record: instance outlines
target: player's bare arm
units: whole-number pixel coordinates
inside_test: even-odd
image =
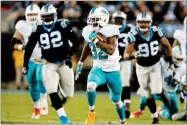
[[[114,53],[116,46],[116,41],[117,37],[115,36],[111,37],[110,36],[107,40],[107,43],[101,42],[102,41],[97,42],[97,44],[96,45],[100,47],[104,52],[110,55],[112,55]]]
[[[124,53],[123,57],[125,60],[129,60],[130,59],[130,55],[134,52],[136,51],[134,47],[134,44],[132,43],[128,43],[128,46]]]
[[[22,35],[19,31],[15,30],[17,31],[15,32],[11,42],[11,47],[14,49],[19,50],[23,50],[24,48],[23,44],[22,43],[23,36]]]
[[[83,48],[83,50],[81,54],[80,61],[80,62],[84,62],[84,61],[88,56],[91,50],[88,43],[86,43]]]
[[[165,47],[167,52],[167,56],[170,56],[171,58],[172,54],[172,48],[167,38],[165,37],[164,37],[160,39],[161,44]]]

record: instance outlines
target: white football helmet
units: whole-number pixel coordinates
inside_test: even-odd
[[[88,16],[87,20],[87,24],[91,26],[92,30],[97,31],[102,27],[106,25],[107,23],[108,25],[109,19],[109,12],[103,7],[95,7],[93,8],[92,8]]]
[[[115,12],[112,16],[112,22],[117,25],[122,25],[126,23],[126,20],[127,16],[124,12],[120,11]]]
[[[45,25],[52,25],[54,21],[55,22],[57,19],[57,12],[55,7],[51,4],[47,4],[43,6],[41,10],[41,15],[40,13],[41,17],[42,22],[43,21]]]
[[[139,14],[138,13],[136,20],[136,25],[139,31],[140,30],[142,32],[146,32],[147,31],[151,28],[152,22],[152,18],[148,13],[144,12]],[[140,26],[141,24],[139,23],[143,23],[141,22],[145,22],[149,24],[146,26]]]
[[[172,58],[173,62],[176,66],[180,66],[184,61],[185,63],[186,57],[184,49],[180,46],[175,46],[172,50]]]
[[[37,22],[40,18],[40,9],[37,5],[33,4],[29,5],[26,9],[25,13],[26,21],[31,24],[32,24],[32,25],[37,23]]]
[[[187,21],[185,16],[183,23],[184,25],[184,30],[187,31],[187,26],[186,28]]]

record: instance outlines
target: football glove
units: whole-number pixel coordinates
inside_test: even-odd
[[[23,67],[22,70],[22,72],[25,76],[28,72],[28,67]]]
[[[76,80],[78,79],[82,69],[83,63],[84,62],[79,62],[77,66],[75,77],[75,81]]]
[[[141,51],[137,51],[135,52],[131,55],[130,56],[129,58],[130,60],[142,57],[141,53],[139,52]]]
[[[90,33],[88,39],[89,37],[89,40],[93,42],[93,41],[97,36],[97,32],[92,32]]]

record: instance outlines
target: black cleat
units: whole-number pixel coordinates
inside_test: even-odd
[[[159,119],[157,118],[153,118],[153,120],[152,124],[159,124]]]
[[[130,116],[130,111],[129,110],[125,110],[125,117],[127,120]]]

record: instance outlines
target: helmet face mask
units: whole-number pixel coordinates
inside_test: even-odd
[[[39,15],[41,15],[41,19],[45,25],[52,25],[57,19],[57,13],[55,7],[51,4],[47,4],[43,6],[41,10],[41,14]]]
[[[151,27],[152,23],[152,19],[150,15],[144,12],[145,13],[142,13],[138,14],[137,18],[136,19],[136,27],[137,27],[139,31],[144,32],[142,33],[149,31],[149,30]]]
[[[107,24],[108,24],[109,20],[109,13],[105,8],[101,7],[94,7],[90,12],[87,19],[87,24],[91,27],[93,31],[98,31],[99,29]]]
[[[29,5],[26,9],[25,13],[26,21],[31,24],[32,24],[32,25],[37,23],[40,18],[40,9],[37,5],[33,4],[34,5]]]

